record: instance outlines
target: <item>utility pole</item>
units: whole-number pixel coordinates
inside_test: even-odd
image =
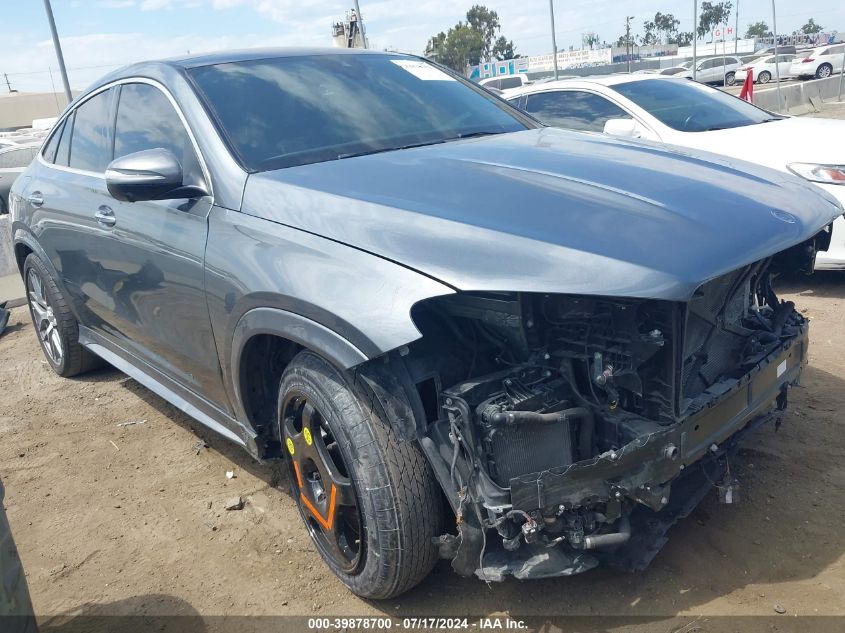
[[[7,83],[8,92],[11,93],[13,92],[11,85],[9,81],[8,76],[5,72],[4,74],[4,78],[6,85]]]
[[[735,30],[734,34],[735,38],[735,50],[734,52],[736,56],[738,53],[738,38],[739,30],[738,32],[739,16],[739,12],[740,0],[737,0],[737,5],[735,19]]]
[[[774,43],[775,68],[777,96],[778,100],[778,112],[782,111],[783,104],[782,103],[780,80],[778,57],[778,39],[776,23],[776,17],[775,0],[772,0],[773,23]]]
[[[65,94],[69,104],[73,99],[69,83],[63,56],[52,10],[50,0],[44,0],[44,4],[50,26],[53,42],[63,82]]]
[[[631,71],[630,64],[630,60],[631,54],[628,49],[632,49],[631,43],[630,32],[630,20],[634,19],[634,16],[626,16],[626,52],[627,68],[627,72],[630,73]]]
[[[697,33],[698,23],[697,0],[693,0],[693,50],[692,77],[694,81],[697,79]]]
[[[363,48],[367,50],[368,46],[364,24],[358,0],[354,0],[354,5],[357,16],[359,29],[361,36]]]
[[[554,79],[558,81],[559,73],[557,55],[557,50],[555,30],[554,1],[555,0],[549,0],[550,12],[551,32],[553,48],[553,57]]]

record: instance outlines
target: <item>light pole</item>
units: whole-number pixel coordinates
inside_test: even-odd
[[[694,82],[697,78],[697,31],[698,25],[697,4],[697,0],[693,0],[693,33],[692,31],[693,39],[693,52],[692,75]]]
[[[735,38],[735,57],[738,53],[738,36],[739,12],[740,0],[737,0],[737,5],[735,19],[735,30],[734,34]]]
[[[44,4],[48,19],[51,31],[54,46],[57,57],[66,97],[69,103],[73,100],[63,56],[52,10],[50,0],[44,0]]]
[[[363,48],[367,49],[368,47],[364,25],[364,24],[358,0],[354,0],[354,5],[357,16],[359,29],[361,36]]]
[[[776,15],[775,0],[772,0],[773,23],[774,45],[775,68],[777,97],[778,101],[778,112],[782,111],[783,104],[782,104],[780,80],[778,57],[778,39],[776,23]]]
[[[553,59],[554,77],[557,81],[559,77],[556,40],[555,29],[554,4],[553,0],[549,0],[550,12],[551,32],[553,48]]]
[[[630,20],[634,19],[634,16],[626,16],[626,52],[627,68],[627,72],[630,73],[630,61],[631,53],[628,49],[632,50],[630,34]]]

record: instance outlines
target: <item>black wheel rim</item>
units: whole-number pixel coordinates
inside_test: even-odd
[[[339,569],[350,575],[359,569],[364,548],[361,514],[352,480],[338,443],[322,414],[304,394],[298,391],[291,391],[286,396],[281,409],[281,436],[287,452],[290,475],[299,510],[313,540],[323,556],[332,560]]]

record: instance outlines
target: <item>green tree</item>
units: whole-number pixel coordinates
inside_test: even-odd
[[[503,60],[514,59],[520,56],[520,55],[516,53],[514,44],[512,40],[507,40],[504,36],[500,36],[495,43],[492,50],[492,54],[495,59],[500,61]]]
[[[764,21],[760,21],[748,25],[744,38],[759,38],[768,36],[770,32],[767,23]]]
[[[806,24],[801,28],[801,32],[805,34],[814,34],[818,33],[822,31],[823,27],[815,22],[813,18],[810,18]]]
[[[426,46],[425,55],[459,72],[463,72],[467,65],[475,65],[494,56],[498,59],[510,59],[520,56],[516,53],[513,42],[500,35],[501,27],[497,13],[482,5],[473,5],[466,15],[466,22],[461,21],[446,32],[441,32],[430,38]]]
[[[653,45],[659,43],[659,39],[655,23],[652,21],[644,21],[643,25],[644,33],[642,37],[642,41],[644,45]]]
[[[680,24],[680,20],[676,19],[673,14],[657,12],[654,18],[655,29],[659,43],[674,43],[678,33],[678,27]]]
[[[733,7],[732,2],[728,1],[719,2],[714,4],[708,1],[701,2],[701,13],[699,19],[699,25],[697,31],[699,37],[702,38],[716,26],[727,23]]]
[[[674,41],[669,43],[676,43],[680,47],[687,46],[691,45],[693,40],[694,36],[693,32],[678,32],[674,38]]]
[[[480,32],[484,41],[483,55],[485,59],[489,59],[493,51],[494,41],[496,35],[501,29],[498,15],[496,11],[491,10],[484,6],[480,5],[473,5],[467,13],[466,18],[468,25],[472,28]]]
[[[595,32],[591,31],[582,34],[582,48],[592,48],[600,44],[600,36]]]
[[[425,55],[454,70],[463,73],[468,65],[477,65],[481,60],[484,53],[485,43],[482,33],[464,22],[460,22],[446,32],[442,32],[430,39],[426,47]]]

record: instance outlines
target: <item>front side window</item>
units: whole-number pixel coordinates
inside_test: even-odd
[[[614,90],[646,111],[665,125],[675,130],[689,132],[698,132],[738,127],[762,123],[780,118],[722,91],[694,82],[665,79],[649,79],[620,83],[613,86]]]
[[[182,167],[185,183],[199,185],[202,181],[201,169],[194,147],[181,119],[172,104],[162,91],[149,84],[138,83],[121,85],[116,121],[114,159],[136,152],[159,148],[167,149],[174,154]]]
[[[396,150],[404,147],[439,143],[475,135],[511,132],[530,128],[532,124],[515,110],[484,91],[443,71],[424,60],[389,54],[328,54],[283,57],[225,63],[193,68],[189,72],[196,88],[233,152],[248,171],[261,171],[347,158],[361,154]]]
[[[76,109],[71,142],[69,167],[92,172],[103,173],[111,159],[111,124],[110,120],[112,89],[97,94],[83,103]]]
[[[607,120],[617,118],[632,118],[629,114],[603,97],[591,93],[579,91],[556,91],[541,93],[527,96],[525,110],[548,125],[574,130],[602,132]]]

